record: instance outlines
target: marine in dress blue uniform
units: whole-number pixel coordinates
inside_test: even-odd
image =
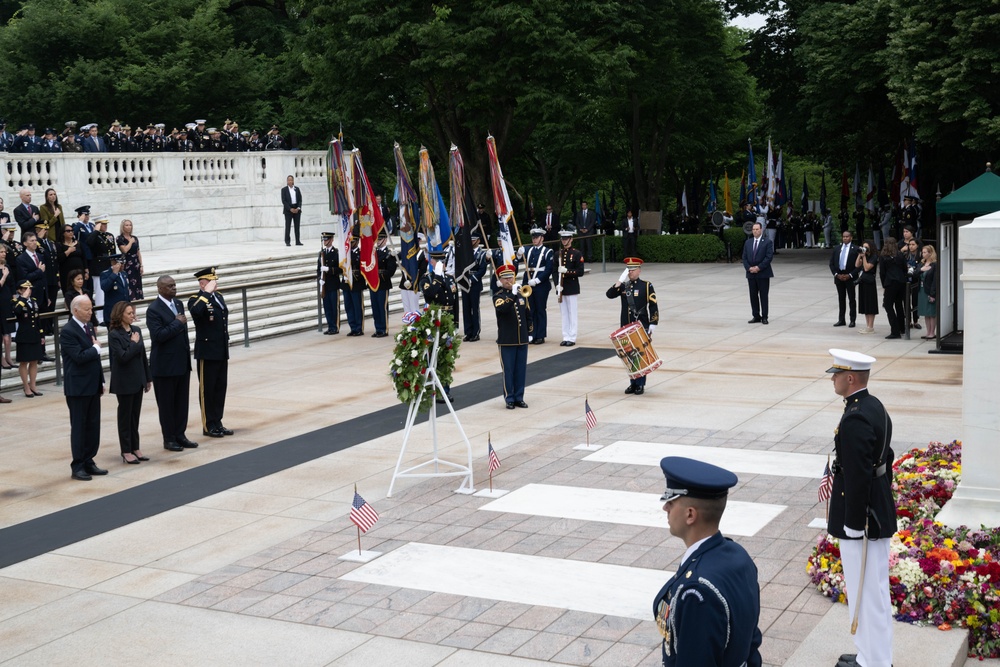
[[[842,655],[836,667],[854,667],[860,664],[873,667],[889,667],[892,663],[893,610],[890,598],[889,569],[889,543],[897,528],[895,503],[891,487],[891,464],[895,457],[891,447],[892,423],[883,404],[867,390],[869,372],[876,359],[865,354],[839,349],[830,349],[835,362],[829,369],[836,393],[845,399],[845,409],[834,437],[835,454],[828,526],[829,535],[839,538],[849,610],[853,619],[856,611],[859,625],[853,637],[858,653]],[[855,606],[859,588],[864,588],[859,611]],[[864,573],[861,568],[862,555],[868,551]]]
[[[497,342],[500,354],[504,383],[504,397],[507,409],[512,409],[516,407],[527,408],[527,403],[523,399],[526,380],[527,350],[531,340],[532,326],[527,299],[517,291],[513,291],[517,271],[512,265],[503,265],[496,270],[500,281],[500,287],[493,296],[497,320],[498,334]]]
[[[320,290],[327,327],[324,335],[333,335],[339,333],[340,314],[339,303],[339,296],[342,277],[342,270],[340,266],[338,249],[333,246],[334,233],[330,232],[322,232],[321,237],[323,245],[318,257],[317,271],[318,275],[318,285]]]
[[[461,299],[463,312],[462,316],[465,334],[463,341],[473,342],[480,341],[481,325],[480,301],[483,288],[483,279],[486,273],[488,260],[486,249],[480,246],[481,234],[478,230],[471,232],[471,237],[473,252],[473,262],[472,269],[468,272],[469,280],[469,291],[461,293]]]
[[[640,279],[640,274],[643,261],[635,257],[627,257],[624,261],[626,267],[616,283],[607,290],[606,295],[608,299],[621,298],[621,310],[620,323],[622,327],[638,321],[651,338],[658,324],[658,306],[655,291],[650,282]],[[626,394],[643,395],[646,382],[646,375],[630,380],[630,386],[625,390]]]
[[[554,255],[553,250],[542,245],[547,231],[541,228],[533,228],[531,232],[532,244],[523,254],[525,259],[525,271],[522,284],[531,287],[531,292],[528,299],[533,328],[533,339],[532,344],[543,344],[547,335],[547,302],[552,286],[551,280],[554,264]]]
[[[722,468],[685,457],[666,457],[659,462],[667,483],[663,497],[671,534],[682,539],[687,548],[676,573],[655,596],[653,603],[654,618],[663,637],[662,654],[664,667],[743,667],[757,667],[763,664],[759,649],[763,637],[758,626],[760,602],[757,568],[744,548],[719,532],[718,526],[725,508],[728,492],[738,481],[735,474]]]

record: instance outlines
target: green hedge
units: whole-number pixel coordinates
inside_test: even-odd
[[[638,256],[646,262],[663,263],[691,263],[714,262],[725,254],[725,245],[716,235],[682,234],[680,235],[641,235],[638,240],[637,248]],[[605,236],[607,257],[609,261],[622,261],[622,236]],[[601,239],[594,239],[595,254],[599,256]],[[734,251],[738,254],[741,245]]]
[[[723,231],[725,238],[732,246],[734,257],[739,257],[741,254],[743,246],[747,237],[746,233],[743,231],[742,227],[732,227]]]

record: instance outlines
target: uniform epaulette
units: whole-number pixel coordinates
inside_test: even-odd
[[[206,303],[206,304],[210,302],[208,300],[205,296],[201,295],[197,295],[198,297],[198,301]]]

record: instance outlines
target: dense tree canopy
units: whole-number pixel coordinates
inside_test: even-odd
[[[488,199],[485,137],[494,134],[514,198],[557,206],[615,184],[621,204],[671,209],[683,186],[703,192],[702,182],[728,168],[736,188],[749,136],[762,148],[768,138],[811,173],[825,163],[832,173],[857,162],[888,166],[902,141],[916,138],[925,181],[963,182],[980,170],[1000,138],[1000,76],[992,46],[1000,21],[994,0],[929,0],[917,4],[896,0],[673,0],[667,3],[637,3],[624,0],[565,1],[463,0],[378,2],[374,0],[0,0],[0,77],[8,91],[0,100],[0,115],[13,122],[60,123],[63,119],[180,124],[197,117],[238,119],[245,128],[278,122],[300,147],[320,148],[336,131],[363,150],[371,177],[387,191],[393,184],[391,145],[399,140],[415,173],[418,147],[427,146],[441,177],[450,145],[461,148],[476,199]],[[753,33],[726,26],[727,17],[747,12],[764,12],[767,25]]]

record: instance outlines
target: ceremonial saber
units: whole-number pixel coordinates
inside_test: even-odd
[[[855,635],[857,630],[859,614],[861,606],[864,580],[865,579],[867,555],[868,538],[867,534],[868,530],[868,520],[866,515],[865,527],[864,525],[863,548],[860,572],[860,578],[858,586],[858,593],[851,628],[851,634]]]

